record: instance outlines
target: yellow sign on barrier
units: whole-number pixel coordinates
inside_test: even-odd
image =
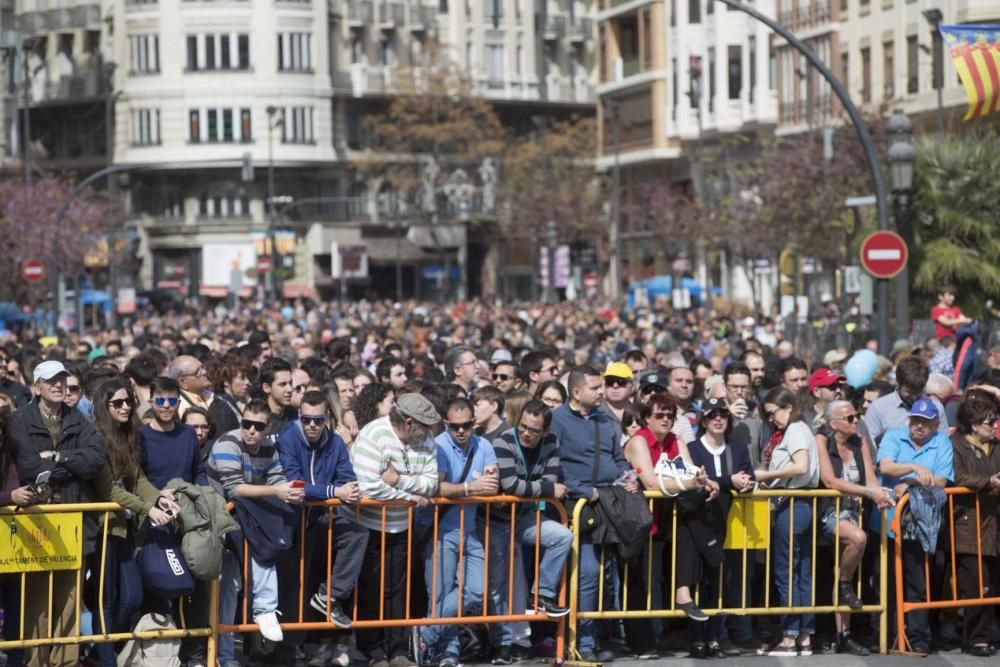
[[[728,517],[726,537],[724,544],[724,549],[744,549],[744,543],[747,549],[765,549],[768,545],[770,519],[769,510],[769,500],[765,498],[754,499],[736,497],[733,502]]]
[[[79,569],[82,564],[82,513],[48,513],[44,514],[18,514],[11,516],[6,525],[0,524],[0,572],[5,573]]]

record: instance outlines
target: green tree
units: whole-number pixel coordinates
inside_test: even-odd
[[[915,242],[911,253],[915,288],[925,306],[935,301],[936,290],[941,284],[953,283],[964,297],[962,307],[973,317],[984,316],[987,311],[985,300],[1000,298],[1000,182],[996,179],[1000,171],[1000,141],[994,133],[955,135],[929,135],[916,142],[917,159],[912,210]]]

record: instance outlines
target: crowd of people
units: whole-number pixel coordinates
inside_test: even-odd
[[[963,324],[949,310],[938,337],[919,347],[900,344],[861,381],[844,376],[849,351],[834,348],[819,359],[801,360],[773,322],[647,309],[626,313],[595,303],[507,308],[476,302],[439,306],[364,302],[343,307],[294,305],[275,312],[193,311],[141,317],[125,330],[44,338],[10,336],[0,351],[1,505],[117,501],[123,512],[84,516],[85,570],[27,574],[24,637],[75,636],[78,592],[96,634],[127,632],[148,612],[204,628],[212,579],[220,579],[219,624],[240,623],[244,564],[249,572],[247,622],[260,628],[239,657],[233,633],[219,639],[219,665],[233,667],[249,656],[269,662],[406,667],[417,663],[456,667],[474,651],[498,665],[554,654],[553,623],[496,622],[476,648],[458,625],[426,625],[413,638],[406,627],[352,628],[354,620],[531,612],[559,620],[570,612],[559,597],[573,536],[549,501],[588,501],[579,558],[579,610],[678,609],[686,615],[685,644],[693,657],[810,655],[819,649],[866,656],[874,639],[861,607],[878,602],[877,549],[883,519],[909,493],[903,540],[906,600],[926,600],[925,552],[945,581],[944,486],[967,486],[976,494],[955,497],[956,586],[964,598],[997,580],[997,492],[1000,488],[1000,449],[994,445],[1000,405],[1000,370],[987,369],[960,395],[945,375],[929,372],[950,326]],[[677,622],[630,618],[623,622],[580,620],[577,647],[583,660],[605,662],[621,656],[660,657]],[[770,577],[762,548],[725,549],[728,518],[735,498],[758,489],[803,490],[821,488],[842,492],[818,505],[777,496],[771,500]],[[99,642],[91,648],[68,644],[8,652],[8,665],[116,665],[120,646]],[[180,606],[163,579],[148,572],[160,546],[182,534],[193,584]],[[986,657],[996,652],[992,607],[966,607],[959,642],[964,651]],[[945,645],[948,618],[908,613],[906,635],[918,653]],[[826,616],[787,613],[772,626],[765,617],[711,615],[711,609],[764,606],[839,606],[843,611]],[[283,632],[282,622],[325,620],[340,629],[306,657],[303,632]],[[0,578],[6,639],[18,638],[21,581]],[[186,638],[178,655],[189,667],[206,665],[205,639]],[[515,495],[521,502],[490,505],[435,503],[435,499],[488,498]],[[197,508],[204,529],[196,559],[187,542]],[[303,503],[336,499],[336,512]],[[661,493],[647,512],[642,489]],[[814,566],[813,559],[840,564],[836,569]]]

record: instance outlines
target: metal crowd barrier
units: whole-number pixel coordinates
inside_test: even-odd
[[[108,541],[108,517],[113,513],[123,511],[118,503],[93,503],[38,505],[24,508],[0,507],[0,516],[10,532],[5,548],[0,548],[0,569],[7,577],[20,577],[18,639],[0,641],[0,651],[92,643],[106,643],[132,640],[204,637],[208,643],[208,649],[214,656],[216,639],[213,623],[203,628],[186,628],[182,600],[180,608],[181,627],[175,630],[162,630],[135,632],[97,633],[97,629],[106,627],[104,611],[104,571]],[[84,513],[101,513],[104,520],[98,549],[101,556],[99,570],[90,574],[97,577],[98,597],[94,609],[90,610],[95,632],[85,635],[79,633],[84,605],[82,598],[88,559],[82,552],[83,538],[82,522]],[[53,632],[55,605],[56,572],[74,572],[73,632],[55,637]],[[46,630],[42,636],[26,637],[26,603],[28,595],[38,595],[36,580],[32,591],[28,586],[28,579],[45,579],[47,574]],[[11,570],[12,566],[29,569]]]
[[[980,502],[978,493],[962,486],[943,489],[947,496],[947,534],[949,538],[948,566],[950,577],[950,599],[934,600],[932,583],[930,557],[924,553],[924,569],[925,601],[905,601],[905,584],[903,566],[903,539],[902,520],[910,500],[909,492],[904,493],[897,506],[891,526],[894,535],[895,551],[894,555],[896,638],[893,652],[905,655],[923,655],[912,651],[905,631],[905,617],[908,612],[959,608],[1000,604],[1000,595],[986,596],[984,586],[988,584],[983,578],[983,563]],[[954,498],[960,495],[975,495],[975,511],[978,572],[978,597],[960,598],[958,592],[956,547],[954,530],[955,526]]]
[[[456,617],[444,618],[437,615],[438,568],[433,568],[432,582],[424,582],[431,603],[429,613],[415,614],[410,610],[414,589],[411,578],[414,562],[422,563],[424,556],[414,551],[418,545],[414,528],[414,515],[419,509],[409,501],[377,501],[363,499],[358,503],[348,505],[337,499],[304,503],[300,517],[298,620],[279,623],[284,631],[327,630],[334,631],[342,629],[330,621],[303,621],[303,614],[310,591],[306,590],[306,542],[305,537],[308,508],[321,508],[327,512],[326,590],[331,592],[331,573],[333,565],[334,513],[347,510],[357,519],[361,506],[381,507],[382,540],[381,547],[379,611],[378,618],[358,618],[358,585],[354,589],[352,629],[423,626],[461,624],[488,624],[547,621],[556,623],[556,656],[563,655],[565,644],[565,624],[528,608],[524,614],[495,614],[489,608],[490,515],[495,507],[529,504],[534,505],[536,544],[533,561],[534,578],[537,582],[541,556],[540,535],[542,520],[545,516],[539,504],[540,500],[555,511],[561,524],[568,527],[566,511],[560,501],[549,498],[523,498],[511,496],[453,498],[432,498],[433,521],[431,528],[432,559],[437,563],[439,524],[442,513],[453,506],[475,505],[483,508],[485,530],[480,531],[476,525],[467,526],[464,512],[459,513],[459,529],[461,538],[468,532],[475,532],[482,540],[485,556],[483,566],[483,614],[467,615],[460,602]],[[405,613],[403,618],[388,618],[384,606],[386,536],[387,511],[388,507],[407,507],[407,546],[405,596]],[[507,599],[508,609],[514,609],[515,525],[516,515],[509,511],[511,528],[508,543]],[[242,608],[244,621],[250,618],[247,593],[251,589],[248,557],[243,559]],[[230,625],[217,624],[218,634],[255,631],[259,628],[252,621]],[[460,539],[459,558],[456,569],[459,601],[463,600],[464,539]],[[558,603],[563,606],[566,602],[566,573],[564,568],[561,579]],[[208,664],[215,664],[214,645],[208,654]],[[537,587],[533,599],[535,610],[538,604]],[[249,548],[244,540],[244,551],[249,555]]]
[[[881,513],[880,539],[878,564],[879,578],[878,604],[865,604],[861,609],[852,609],[839,603],[837,586],[832,587],[833,605],[816,605],[816,551],[818,532],[818,505],[821,498],[834,498],[836,512],[839,517],[841,499],[846,496],[835,490],[817,489],[813,490],[762,490],[734,496],[734,503],[742,503],[743,519],[735,521],[731,511],[726,533],[742,523],[742,531],[737,528],[735,538],[743,545],[737,550],[742,552],[742,583],[748,576],[748,551],[764,551],[763,606],[752,606],[746,598],[746,585],[742,586],[740,607],[723,608],[721,584],[717,608],[707,608],[700,599],[700,593],[691,592],[707,616],[730,615],[743,616],[828,613],[870,613],[879,615],[879,645],[881,654],[887,653],[887,587],[888,551],[886,515]],[[622,578],[622,610],[605,608],[607,545],[600,545],[600,579],[598,583],[598,608],[594,611],[579,610],[581,523],[581,513],[588,501],[580,498],[574,507],[572,524],[574,536],[570,559],[573,567],[570,581],[569,656],[578,660],[578,622],[582,619],[607,620],[649,618],[681,618],[686,614],[675,606],[677,543],[671,536],[676,535],[678,517],[676,504],[670,502],[670,586],[664,595],[665,609],[652,608],[651,582],[653,533],[647,536],[645,570],[647,587],[645,609],[628,609],[628,564],[624,564]],[[811,605],[793,607],[791,590],[788,595],[789,605],[771,606],[772,558],[771,528],[773,523],[772,498],[788,498],[790,503],[805,502],[811,505],[811,540],[813,551],[811,579]],[[834,537],[833,582],[837,582],[840,566],[840,530],[838,521]],[[656,500],[671,500],[657,491],[644,491],[652,512]],[[755,501],[767,506],[765,521],[752,517]],[[863,562],[858,565],[855,577],[858,598],[862,598]],[[789,588],[792,580],[794,563],[792,557],[794,535],[789,531]],[[861,511],[862,530],[865,526],[866,512]],[[753,542],[765,545],[760,549],[748,546]]]

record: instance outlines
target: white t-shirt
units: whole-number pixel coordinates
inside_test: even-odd
[[[772,471],[781,470],[792,465],[792,456],[796,451],[805,450],[808,454],[808,464],[806,473],[788,479],[782,478],[776,479],[770,484],[771,488],[781,488],[796,489],[817,488],[819,479],[818,452],[816,440],[809,426],[805,422],[799,421],[789,425],[782,440],[773,452],[768,470]]]
[[[716,477],[722,477],[723,471],[722,457],[726,449],[726,445],[725,443],[717,449],[703,436],[700,441],[708,453],[712,455]]]

